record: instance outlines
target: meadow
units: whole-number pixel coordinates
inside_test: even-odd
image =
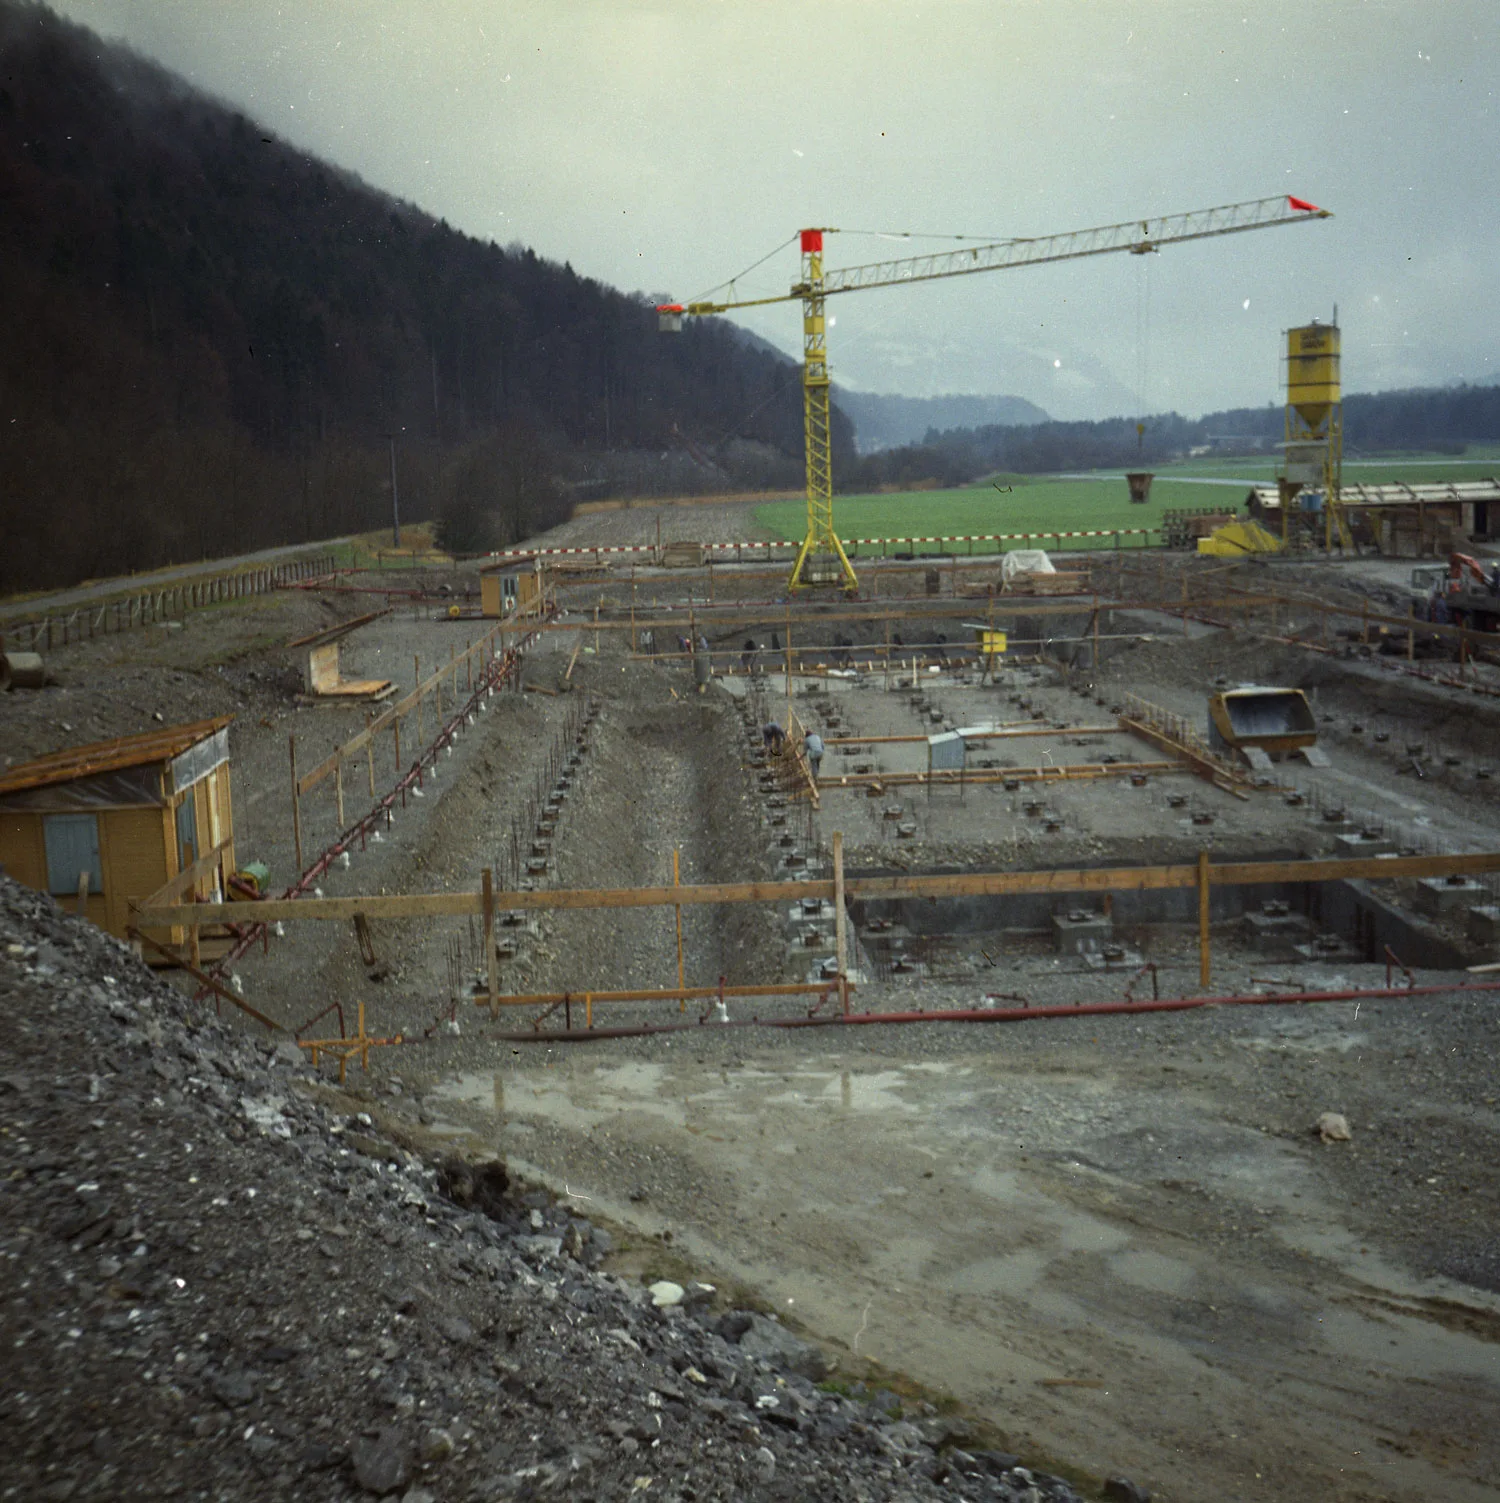
[[[1034,534],[1101,529],[1109,536],[1066,540],[1066,547],[1116,546],[1115,530],[1121,530],[1120,546],[1149,546],[1155,538],[1131,534],[1135,530],[1160,528],[1162,510],[1172,507],[1219,507],[1236,510],[1244,497],[1237,486],[1201,486],[1177,480],[1157,480],[1147,504],[1131,503],[1124,478],[1074,479],[1013,476],[1001,482],[1001,491],[988,483],[950,490],[834,497],[835,522],[841,539]],[[764,536],[785,539],[800,538],[807,527],[804,501],[775,502],[755,509],[755,519]],[[971,551],[979,552],[1026,546],[1050,546],[1045,536],[1036,542],[974,543]],[[952,551],[947,545],[915,544],[905,552]]]

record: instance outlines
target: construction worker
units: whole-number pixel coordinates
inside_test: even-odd
[[[777,722],[772,721],[763,726],[763,738],[766,749],[773,756],[780,756],[785,743],[785,733]]]
[[[804,750],[807,757],[813,782],[817,782],[820,764],[824,753],[824,743],[821,737],[816,731],[807,733],[804,742]]]

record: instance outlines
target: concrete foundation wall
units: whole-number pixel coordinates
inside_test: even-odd
[[[1381,961],[1387,945],[1408,965],[1424,968],[1455,968],[1467,963],[1464,954],[1430,924],[1376,894],[1366,882],[1289,883],[1211,888],[1211,923],[1229,923],[1273,900],[1288,903],[1294,913],[1306,914],[1318,929],[1339,934],[1355,943],[1366,961]],[[1047,894],[937,899],[880,899],[851,902],[850,912],[857,925],[887,918],[914,935],[1013,934],[1051,934],[1054,915],[1074,909],[1097,911],[1103,906],[1104,893]],[[1113,893],[1112,912],[1116,936],[1156,926],[1191,926],[1197,923],[1197,893],[1193,888]],[[1255,859],[1296,860],[1294,852],[1273,852]]]

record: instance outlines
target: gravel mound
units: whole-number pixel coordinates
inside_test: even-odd
[[[823,1355],[771,1319],[739,1310],[715,1315],[705,1286],[640,1288],[598,1270],[609,1236],[492,1165],[428,1164],[377,1134],[369,1118],[339,1113],[289,1041],[263,1042],[189,1004],[99,931],[61,914],[47,898],[0,877],[0,998],[11,1025],[0,1043],[0,1425],[0,1498],[404,1499],[406,1503],[502,1499],[926,1499],[1076,1500],[1072,1489],[997,1452],[964,1451],[962,1426],[930,1412],[906,1416],[888,1391],[857,1399],[825,1381]]]

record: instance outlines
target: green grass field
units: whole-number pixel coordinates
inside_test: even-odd
[[[1347,481],[1373,483],[1404,481],[1415,484],[1480,479],[1500,472],[1500,445],[1472,444],[1461,457],[1418,453],[1380,456],[1376,458],[1344,458],[1344,474]],[[1164,465],[1157,472],[1164,477],[1171,475],[1242,479],[1249,482],[1274,484],[1277,456],[1269,455],[1231,459],[1187,458]]]
[[[1014,487],[1006,493],[987,483],[949,490],[835,497],[833,515],[842,539],[1104,531],[1108,536],[1063,540],[1065,548],[1115,547],[1114,531],[1160,527],[1162,511],[1174,508],[1239,510],[1245,496],[1239,485],[1274,484],[1276,456],[1228,460],[1184,460],[1159,468],[1147,505],[1131,504],[1124,479],[1113,471],[1082,480],[1003,475],[998,483]],[[1479,479],[1500,472],[1500,446],[1472,446],[1462,459],[1423,455],[1344,462],[1346,481],[1430,483]],[[769,503],[754,512],[761,537],[800,539],[806,527],[805,504],[801,500]],[[916,544],[904,552],[946,552],[946,545]],[[1123,535],[1121,546],[1141,546],[1154,540]],[[1000,545],[974,544],[974,552]],[[1035,546],[1050,546],[1044,536]],[[1029,546],[1015,541],[1004,547]]]
[[[1013,477],[1011,492],[1001,493],[988,484],[952,490],[834,498],[835,523],[841,538],[1037,533],[1101,529],[1111,532],[1109,537],[1066,540],[1065,547],[1115,546],[1114,529],[1159,528],[1161,512],[1168,507],[1238,506],[1243,498],[1237,488],[1194,486],[1181,481],[1156,481],[1147,505],[1131,504],[1124,479],[1074,480]],[[757,508],[754,518],[765,536],[781,539],[801,538],[807,524],[804,502],[776,502]],[[1124,536],[1122,546],[1140,546],[1153,540]],[[918,545],[907,551],[940,551],[939,545]],[[1031,546],[1050,546],[1045,539]]]

